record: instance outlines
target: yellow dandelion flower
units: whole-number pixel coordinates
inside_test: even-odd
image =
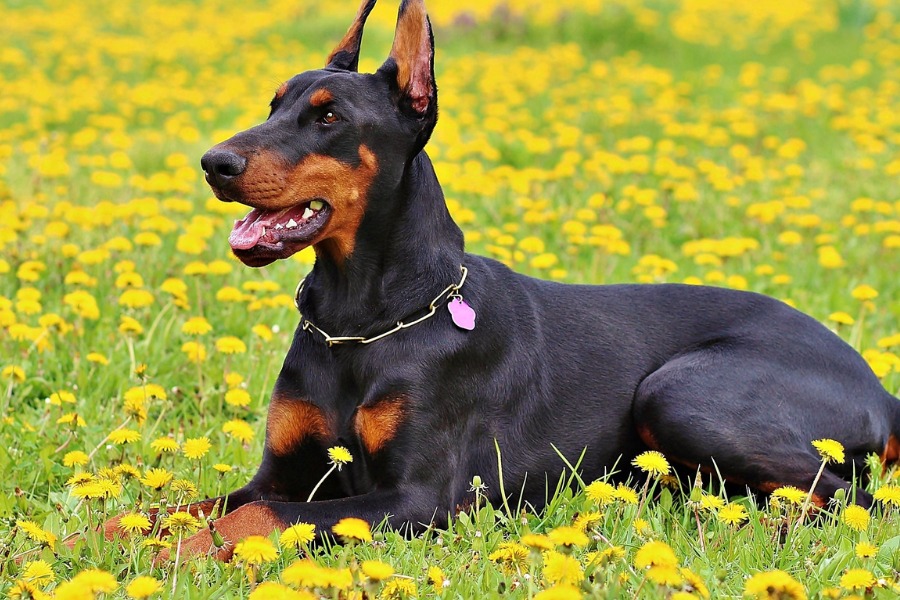
[[[132,513],[121,516],[118,526],[129,534],[140,533],[147,533],[151,529],[152,524],[149,518],[142,514]]]
[[[855,553],[858,558],[871,558],[877,555],[879,550],[878,546],[867,542],[859,542],[855,548]]]
[[[251,330],[254,334],[260,338],[265,341],[270,341],[274,338],[274,333],[272,329],[268,326],[264,324],[256,324]]]
[[[877,290],[871,286],[866,284],[862,284],[855,287],[851,292],[851,296],[855,299],[861,301],[866,301],[875,299],[879,294]]]
[[[182,345],[181,350],[187,357],[190,362],[196,363],[200,363],[206,360],[207,354],[205,346],[195,341],[188,341]]]
[[[150,445],[156,454],[171,453],[177,452],[180,446],[176,440],[171,437],[166,436],[155,439]]]
[[[196,485],[191,480],[185,479],[177,479],[172,481],[171,490],[180,496],[181,502],[195,498],[199,495]]]
[[[585,558],[585,565],[603,565],[625,557],[625,549],[621,546],[612,546],[603,550],[588,553]]]
[[[527,568],[527,562],[530,552],[529,548],[522,544],[515,542],[504,542],[499,544],[498,549],[491,553],[488,557],[488,559],[500,565],[505,572],[512,573],[520,572],[523,569]]]
[[[427,578],[432,587],[433,593],[438,595],[443,593],[444,587],[449,584],[449,582],[440,568],[436,566],[429,566],[427,573]]]
[[[878,500],[887,505],[900,506],[900,486],[892,484],[884,484],[874,493],[873,497]]]
[[[200,521],[190,513],[179,511],[164,516],[161,520],[162,527],[169,530],[174,535],[184,535],[192,533],[198,530],[201,525]]]
[[[637,493],[629,487],[623,484],[619,484],[615,491],[615,498],[626,504],[630,504],[634,505],[638,504],[639,498]]]
[[[246,346],[243,341],[233,336],[227,336],[218,339],[215,344],[217,351],[224,354],[241,354],[246,352]]]
[[[417,597],[417,590],[415,584],[412,580],[395,578],[388,582],[381,591],[380,598],[387,600],[399,600]]]
[[[678,568],[669,566],[652,566],[647,569],[646,574],[647,579],[662,586],[676,586],[683,584],[683,578]]]
[[[100,353],[96,352],[90,352],[85,358],[90,362],[102,365],[109,365],[109,359],[104,355]]]
[[[216,463],[211,467],[216,471],[223,474],[227,473],[233,470],[233,467],[230,465],[222,463]]]
[[[539,534],[527,534],[522,536],[520,540],[521,544],[527,546],[533,550],[543,551],[552,549],[555,546],[548,536]]]
[[[664,455],[659,452],[650,450],[652,451],[646,451],[640,454],[632,460],[632,464],[651,476],[658,477],[670,473],[670,466]]]
[[[87,425],[85,419],[76,413],[66,413],[57,419],[56,422],[58,424],[73,424],[77,427],[83,427]]]
[[[205,437],[187,439],[184,443],[182,449],[183,454],[189,459],[194,460],[198,460],[204,457],[212,447],[209,438]]]
[[[849,314],[843,311],[838,311],[831,313],[827,319],[841,325],[852,325],[855,323],[855,319]]]
[[[843,463],[845,460],[844,447],[841,443],[831,439],[821,439],[812,441],[812,444],[826,463],[836,462],[837,463]]]
[[[392,566],[386,563],[376,560],[366,560],[361,563],[360,568],[363,574],[370,579],[374,581],[379,581],[384,580],[390,577],[394,574],[394,570]]]
[[[28,561],[24,566],[20,577],[27,582],[43,586],[50,582],[55,578],[55,574],[50,564],[43,560],[38,560]]]
[[[333,588],[337,590],[347,590],[351,588],[353,584],[353,575],[349,568],[323,568],[322,572],[325,579],[326,583],[323,587]]]
[[[649,524],[646,520],[641,518],[637,518],[632,522],[632,526],[634,530],[638,535],[645,536],[650,533],[650,528]]]
[[[699,503],[699,507],[704,510],[717,511],[724,507],[727,503],[721,497],[714,495],[703,493],[701,496]]]
[[[281,547],[296,546],[298,549],[304,547],[315,540],[315,525],[306,523],[298,523],[289,527],[282,532],[279,538],[279,544]]]
[[[718,511],[717,514],[718,519],[723,522],[730,525],[739,525],[744,521],[748,519],[748,514],[744,506],[734,503],[729,503]]]
[[[71,491],[72,495],[80,499],[95,499],[104,497],[104,489],[96,480],[91,482],[79,484],[74,486]]]
[[[782,486],[771,493],[773,497],[784,500],[791,504],[800,505],[805,501],[807,494],[808,493],[793,486]]]
[[[212,331],[212,325],[203,317],[197,316],[199,317],[192,317],[183,324],[181,330],[183,334],[202,336]]]
[[[251,441],[255,434],[252,427],[247,422],[240,419],[233,419],[226,422],[222,427],[222,431],[243,443],[247,443]]]
[[[156,593],[162,589],[162,582],[150,576],[138,576],[127,585],[126,590],[127,595],[131,598],[140,599],[147,598]]]
[[[236,372],[229,372],[224,375],[224,380],[228,388],[231,389],[235,388],[241,385],[244,381],[244,377],[240,374]]]
[[[357,540],[365,542],[372,542],[372,536],[370,526],[366,521],[358,518],[348,517],[341,520],[333,526],[332,531],[338,536],[350,540]]]
[[[869,512],[863,507],[856,505],[850,505],[844,509],[842,516],[842,521],[852,529],[858,531],[863,531],[868,528],[870,517]]]
[[[804,588],[799,582],[783,570],[773,570],[755,574],[746,581],[744,589],[744,595],[760,599],[797,600],[806,600],[807,596]]]
[[[573,527],[585,533],[587,530],[599,525],[603,518],[603,514],[598,512],[581,513],[573,522]]]
[[[93,594],[102,593],[109,593],[115,590],[118,586],[115,577],[108,572],[98,569],[88,569],[77,574],[70,582],[77,588],[88,590]]]
[[[160,551],[164,549],[172,548],[172,543],[167,540],[155,537],[151,537],[146,539],[141,542],[141,547],[145,548],[149,548],[155,551]]]
[[[636,569],[643,570],[649,567],[669,567],[674,568],[678,567],[679,561],[671,547],[663,541],[650,541],[643,545],[638,551],[635,556],[634,562]]]
[[[566,584],[575,585],[581,582],[583,575],[583,570],[577,559],[570,555],[552,550],[548,550],[543,555],[543,575],[546,580],[552,584]]]
[[[348,449],[342,446],[335,446],[328,449],[327,451],[330,463],[338,466],[352,462],[353,458]]]
[[[549,532],[548,536],[554,544],[568,547],[577,546],[582,546],[587,544],[589,540],[585,533],[580,529],[570,526],[562,526],[556,528]]]
[[[710,594],[708,588],[703,580],[695,573],[688,568],[682,567],[679,572],[683,578],[685,583],[695,592],[703,598],[709,598]]]
[[[21,367],[13,365],[5,366],[1,372],[0,370],[0,376],[6,380],[21,383],[25,381],[26,377],[25,371]]]
[[[144,329],[140,322],[132,317],[124,315],[120,319],[120,324],[118,327],[119,332],[126,335],[139,335],[143,333]]]
[[[84,451],[71,451],[66,453],[63,458],[63,463],[65,467],[82,466],[89,462],[89,457]]]
[[[125,428],[117,430],[110,433],[108,439],[112,444],[123,445],[133,443],[141,439],[141,434],[134,430]]]
[[[279,554],[277,549],[268,538],[257,535],[253,535],[245,538],[236,545],[234,552],[235,557],[247,564],[256,565],[276,560]]]
[[[876,582],[874,575],[869,570],[861,568],[856,568],[852,569],[848,569],[842,576],[840,580],[840,586],[845,589],[853,590],[860,589],[867,589],[873,587]]]
[[[309,588],[326,587],[329,582],[328,572],[310,559],[302,559],[295,562],[285,568],[281,575],[282,581],[290,585]]]
[[[580,600],[584,597],[582,593],[576,586],[567,584],[561,584],[544,589],[534,596],[534,600]]]
[[[155,300],[153,296],[149,291],[142,289],[132,289],[126,289],[120,296],[118,300],[119,305],[137,309],[146,307],[152,305]]]
[[[586,486],[585,491],[588,498],[601,505],[604,505],[609,503],[616,499],[616,488],[612,485],[603,481],[597,480]]]
[[[66,485],[73,486],[81,485],[93,481],[95,478],[93,474],[88,472],[79,472],[74,474],[66,481]]]
[[[140,480],[142,484],[153,489],[160,490],[170,482],[173,478],[173,473],[163,468],[149,468]]]
[[[65,390],[60,390],[50,395],[48,401],[50,405],[60,406],[64,403],[76,403],[76,399],[73,393],[69,391]]]
[[[45,544],[52,549],[55,547],[56,537],[53,533],[45,530],[32,521],[26,520],[16,520],[16,527],[24,531],[29,538],[33,541]]]
[[[316,600],[316,596],[309,592],[304,590],[300,591],[294,590],[279,583],[267,581],[259,584],[248,596],[249,600]]]
[[[245,390],[241,388],[234,388],[226,391],[225,398],[226,403],[232,406],[243,407],[249,405],[252,399],[249,393]]]

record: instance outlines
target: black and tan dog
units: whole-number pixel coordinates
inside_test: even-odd
[[[271,397],[263,462],[251,483],[227,496],[227,513],[215,523],[228,542],[303,521],[326,533],[337,520],[350,516],[412,529],[443,521],[468,499],[472,476],[481,475],[492,501],[500,501],[495,439],[502,451],[505,490],[540,507],[548,480],[556,481],[565,466],[553,446],[573,462],[584,452],[580,475],[588,481],[650,448],[691,469],[716,469],[726,480],[766,492],[786,484],[809,490],[820,464],[810,440],[833,437],[847,448],[848,462],[826,469],[813,494],[822,503],[843,488],[861,505],[871,504],[870,494],[847,483],[871,452],[896,461],[900,431],[900,407],[856,352],[815,320],[773,299],[751,293],[680,285],[564,285],[525,277],[492,260],[464,253],[463,235],[448,213],[440,185],[424,149],[438,117],[432,33],[422,0],[403,1],[391,55],[375,74],[356,73],[363,25],[375,2],[368,0],[324,69],[299,74],[278,89],[267,121],[212,148],[201,160],[208,182],[220,200],[244,203],[254,209],[234,226],[229,243],[245,264],[260,267],[312,245],[318,258],[297,296],[302,319]],[[305,500],[328,466],[327,448],[345,445],[356,459],[324,483],[312,503]],[[206,530],[186,541],[187,552],[209,552],[212,538]],[[192,506],[209,512],[213,499]]]

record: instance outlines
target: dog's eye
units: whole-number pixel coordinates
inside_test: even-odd
[[[325,124],[332,124],[340,120],[337,114],[333,111],[329,111],[319,117],[318,122]]]

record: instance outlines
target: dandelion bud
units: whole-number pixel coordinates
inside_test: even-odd
[[[213,545],[218,549],[224,547],[225,541],[221,534],[216,530],[214,523],[211,519],[208,523],[208,527],[210,531],[212,537]]]

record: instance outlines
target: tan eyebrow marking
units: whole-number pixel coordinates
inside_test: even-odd
[[[333,97],[330,91],[324,88],[320,88],[313,93],[310,98],[310,102],[312,106],[322,106],[333,100]]]

